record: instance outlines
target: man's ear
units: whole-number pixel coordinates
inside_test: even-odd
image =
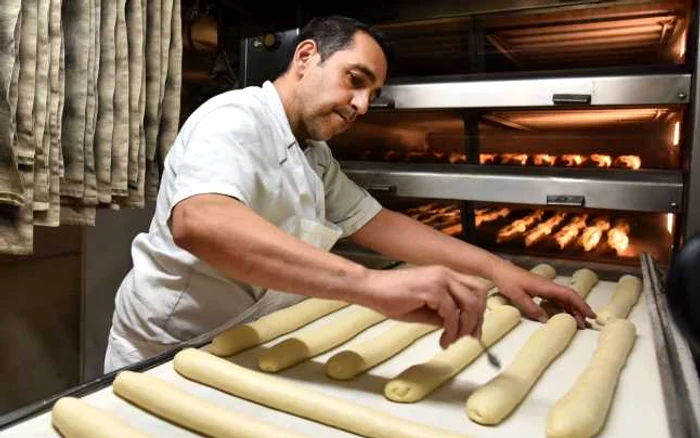
[[[293,59],[293,67],[297,75],[302,76],[304,75],[308,68],[313,62],[314,58],[318,53],[318,48],[316,42],[310,38],[299,43],[296,48]]]

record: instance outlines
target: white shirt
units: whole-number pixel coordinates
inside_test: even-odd
[[[207,101],[187,119],[166,159],[155,212],[148,233],[139,234],[132,243],[133,268],[118,291],[112,331],[136,345],[143,343],[172,344],[188,340],[225,324],[258,301],[264,293],[264,289],[228,279],[214,268],[174,243],[169,223],[172,208],[179,202],[196,194],[215,193],[234,197],[266,219],[288,233],[300,237],[299,220],[328,221],[339,227],[343,236],[351,235],[379,212],[381,205],[342,172],[325,142],[311,142],[304,153],[293,135],[280,98],[272,83],[267,82],[261,87],[252,87],[226,92]]]

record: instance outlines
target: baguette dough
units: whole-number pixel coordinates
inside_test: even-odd
[[[351,311],[334,319],[332,323],[322,329],[304,331],[293,337],[287,339],[261,352],[258,358],[258,365],[261,370],[269,372],[275,372],[285,369],[311,357],[318,355],[335,347],[347,341],[366,329],[386,319],[384,315],[367,308],[357,305],[353,305]]]
[[[456,438],[465,436],[431,427],[406,419],[397,417],[335,397],[311,390],[301,384],[247,369],[202,351],[189,348],[178,353],[174,359],[175,370],[185,377],[247,400],[362,436],[393,438],[397,437],[416,438]]]
[[[500,423],[524,398],[540,376],[555,358],[567,347],[577,330],[576,320],[570,314],[560,313],[551,318],[533,334],[519,351],[511,364],[493,379],[475,391],[467,400],[466,407],[469,418],[480,424],[493,425]]]
[[[598,283],[599,279],[597,274],[591,270],[586,268],[582,268],[574,272],[569,282],[569,286],[575,291],[584,299],[588,296],[593,287]]]
[[[574,272],[568,283],[569,287],[575,291],[581,298],[585,300],[593,288],[598,283],[599,279],[597,274],[591,270],[586,268],[582,268]],[[562,309],[550,301],[544,300],[539,304],[549,316],[562,312]]]
[[[631,275],[623,275],[619,280],[617,284],[616,289],[611,299],[597,314],[597,324],[604,325],[614,319],[625,318],[627,317],[631,309],[636,303],[641,293],[642,283],[638,277]]]
[[[121,371],[113,382],[113,390],[116,394],[143,409],[169,421],[204,435],[214,437],[239,438],[271,438],[286,437],[299,438],[303,436],[256,420],[192,395],[165,381],[139,373],[128,371]]]
[[[551,409],[547,419],[546,434],[548,438],[563,438],[590,437],[596,435],[604,425],[613,397],[620,373],[627,359],[635,340],[635,325],[626,319],[617,319],[609,322],[600,332],[598,345],[591,361],[586,369],[580,376],[566,395],[557,401]]]
[[[458,373],[475,359],[483,352],[483,348],[477,340],[471,337],[464,337],[445,350],[441,351],[429,361],[424,363],[413,365],[388,382],[384,389],[384,395],[390,400],[397,402],[415,402],[423,399],[441,385]],[[517,325],[520,321],[520,313],[515,307],[505,305],[497,308],[486,314],[482,328],[482,340],[486,346],[492,345]]]
[[[327,362],[325,367],[326,373],[329,377],[339,380],[350,380],[362,372],[390,358],[409,346],[418,339],[438,329],[438,326],[416,323],[398,322],[388,330],[376,337],[365,342],[359,343],[332,356]]]
[[[297,304],[262,317],[256,321],[236,326],[220,334],[213,339],[212,344],[208,347],[208,351],[219,356],[230,356],[248,348],[261,344],[297,329],[313,321],[349,305],[340,301],[312,298],[308,298]]]
[[[53,425],[61,434],[65,438],[144,438],[149,436],[129,425],[124,421],[113,415],[90,405],[75,397],[62,397],[53,406],[51,419]]]
[[[492,310],[499,306],[506,305],[510,305],[511,303],[509,299],[499,293],[497,288],[495,292],[489,296],[486,303],[487,309]],[[557,276],[555,268],[548,264],[538,264],[529,271],[535,274],[552,280]]]

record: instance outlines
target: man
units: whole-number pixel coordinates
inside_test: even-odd
[[[479,336],[485,304],[485,287],[468,273],[491,279],[528,317],[545,320],[545,314],[531,299],[536,296],[551,299],[576,316],[581,326],[594,313],[573,291],[527,272],[490,253],[440,233],[405,216],[382,208],[372,197],[343,174],[324,141],[347,129],[378,94],[387,74],[387,58],[382,36],[363,24],[340,16],[312,20],[302,31],[287,70],[272,83],[224,93],[203,104],[185,122],[166,160],[156,211],[148,233],[137,235],[132,245],[133,267],[118,290],[105,365],[106,372],[132,363],[204,334],[211,334],[240,321],[253,319],[309,296],[341,300],[369,307],[395,319],[428,322],[445,327],[440,342],[445,347],[464,335]],[[392,258],[421,266],[396,270],[371,270],[327,251],[342,236]]]

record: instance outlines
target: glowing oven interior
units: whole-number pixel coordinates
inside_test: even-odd
[[[668,258],[668,250],[671,246],[675,223],[675,216],[670,214],[604,211],[587,209],[551,208],[539,206],[508,205],[480,203],[472,207],[471,214],[467,211],[467,203],[456,201],[428,200],[404,200],[394,203],[393,207],[411,217],[446,234],[473,242],[481,247],[500,252],[533,256],[581,259],[593,261],[612,261],[616,263],[636,263],[641,252],[648,252],[664,263]]]
[[[349,130],[329,142],[339,161],[417,163],[442,163],[449,167],[464,165],[538,167],[620,169],[631,172],[643,169],[679,169],[682,156],[682,126],[684,114],[682,107],[648,107],[644,108],[623,108],[493,111],[481,111],[477,116],[469,112],[437,111],[374,112],[367,115]],[[400,211],[443,232],[495,250],[533,255],[582,258],[601,261],[636,262],[641,251],[650,252],[662,263],[667,259],[673,238],[674,216],[663,213],[649,213],[622,211],[601,211],[541,206],[482,204],[460,201],[412,200],[386,196],[380,199],[388,208]]]

